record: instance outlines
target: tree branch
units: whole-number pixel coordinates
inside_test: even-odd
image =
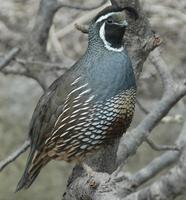
[[[14,153],[12,153],[5,159],[1,161],[0,162],[0,172],[8,165],[14,161],[23,153],[27,150],[30,145],[30,143],[27,139],[19,148],[16,148],[18,149],[12,152]]]
[[[168,167],[172,164],[176,162],[179,159],[180,153],[175,151],[171,151],[171,153],[169,152],[167,152],[160,156],[156,158],[152,161],[146,166],[136,173],[131,177],[131,180],[135,187],[138,187],[154,177],[155,176],[160,172]]]
[[[58,5],[58,1],[56,0],[41,0],[40,3],[38,12],[36,17],[35,24],[31,33],[28,39],[26,40],[28,41],[26,44],[29,54],[29,56],[34,58],[36,59],[47,60],[46,49],[48,39],[49,31],[53,21],[53,18],[55,14],[60,7]]]
[[[20,51],[20,49],[16,47],[11,50],[10,51],[8,54],[7,53],[1,61],[0,59],[0,71],[6,67],[15,57]]]
[[[82,29],[86,29],[87,27],[83,25],[88,22],[102,9],[106,7],[106,5],[110,5],[108,4],[107,3],[102,6],[94,10],[88,12],[78,18],[71,23],[66,26],[57,32],[57,35],[59,39],[61,39],[71,32],[72,31],[74,30],[74,25],[75,27],[77,23],[77,26],[80,26],[84,28]],[[88,31],[87,29],[85,32]]]
[[[34,58],[39,58],[45,60],[47,59],[47,55],[45,53],[48,39],[49,31],[51,27],[55,13],[61,8],[64,7],[69,8],[89,11],[98,8],[103,5],[108,1],[106,0],[102,0],[98,5],[89,7],[86,7],[70,5],[65,4],[60,1],[56,0],[41,0],[40,5],[36,19],[36,23],[35,24],[30,39],[29,37],[28,47],[29,51]],[[74,29],[74,25],[73,23],[73,27]]]
[[[24,71],[22,70],[13,70],[5,69],[0,72],[3,73],[5,75],[13,75],[24,76],[32,79],[36,81],[43,90],[44,92],[47,88],[47,87],[45,83],[36,75],[29,71],[25,70]]]
[[[84,25],[75,24],[75,28],[85,34],[88,34],[88,27]]]
[[[150,138],[146,138],[146,141],[149,146],[153,149],[157,151],[169,151],[170,150],[175,151],[179,151],[178,147],[177,146],[167,145],[159,145],[153,142]]]
[[[183,150],[180,159],[179,163],[173,168],[165,175],[151,185],[132,194],[123,199],[125,200],[138,200],[147,199],[151,200],[160,199],[168,200],[173,199],[184,192],[186,188],[186,179],[185,175],[186,171],[186,114],[185,117],[185,122],[180,135],[177,141],[177,143],[182,150]],[[148,180],[157,173],[166,167],[178,160],[179,156],[179,152],[175,152],[169,151],[153,161],[147,166],[143,169],[134,175],[133,181],[138,185]]]
[[[169,70],[168,71],[168,67],[164,60],[162,58],[160,54],[160,50],[154,50],[152,54],[149,57],[149,59],[153,65],[154,65],[160,76],[166,93],[167,92],[172,89],[172,87],[174,83],[172,76]]]
[[[184,112],[185,121],[181,131],[178,138],[177,137],[176,146],[178,150],[179,148],[179,151],[171,151],[171,150],[165,153],[159,157],[154,159],[154,160],[138,172],[132,176],[131,180],[133,181],[136,186],[138,186],[142,184],[147,181],[153,177],[162,170],[174,163],[179,159],[182,152],[181,150],[185,147],[186,149],[186,109]]]
[[[112,5],[119,6],[118,1],[116,0],[110,0]]]

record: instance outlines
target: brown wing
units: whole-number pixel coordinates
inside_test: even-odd
[[[95,96],[93,92],[91,88],[90,89],[88,83],[78,83],[78,81],[82,78],[78,77],[75,81],[71,83],[72,89],[67,95],[64,103],[63,110],[58,116],[54,124],[52,131],[50,135],[45,141],[45,145],[47,150],[51,156],[53,155],[56,157],[60,156],[57,153],[59,150],[60,154],[68,152],[74,148],[80,146],[80,140],[74,140],[74,142],[73,143],[73,138],[77,138],[79,137],[79,133],[82,129],[86,130],[92,118],[91,116],[94,111],[93,101]]]
[[[40,99],[34,111],[30,124],[29,135],[31,142],[31,148],[34,149],[34,148],[39,149],[42,144],[43,138],[47,137],[50,133],[52,129],[54,121],[55,121],[55,117],[58,112],[63,109],[63,103],[64,101],[62,96],[59,103],[59,98],[57,92],[57,87],[61,79],[57,79],[48,89],[43,95]]]

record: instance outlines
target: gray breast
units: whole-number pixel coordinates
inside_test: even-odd
[[[99,99],[99,100],[103,100],[109,98],[110,98],[118,94],[118,93],[131,87],[135,87],[135,80],[132,67],[131,62],[127,54],[121,53],[114,53],[110,52],[110,53],[105,54],[101,57],[97,58],[87,69],[87,82],[89,82],[90,86],[95,92]]]

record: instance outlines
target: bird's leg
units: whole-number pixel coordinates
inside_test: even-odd
[[[97,184],[94,178],[94,173],[95,173],[93,169],[85,163],[83,162],[82,161],[82,166],[86,173],[87,173],[88,179],[87,183],[88,183],[91,188],[96,188],[97,186]]]
[[[124,165],[124,163],[120,164],[117,168],[111,175],[111,179],[115,181],[119,181],[123,180],[128,179],[128,178],[125,173],[124,173],[122,169],[123,169]]]
[[[119,165],[115,171],[111,174],[113,177],[117,177],[120,172],[122,171],[123,165]]]
[[[111,179],[115,181],[120,181],[126,179],[125,175],[123,174],[125,173],[121,173],[122,171],[123,165],[119,165],[115,171],[111,174]]]
[[[84,162],[78,158],[76,158],[77,163],[80,167],[84,168],[83,169],[90,178],[93,174],[94,170]]]
[[[97,184],[94,178],[95,171],[89,166],[84,162],[79,159],[77,159],[78,166],[79,164],[83,169],[87,175],[88,176],[87,185],[88,183],[90,187],[93,188],[97,187],[98,183]]]
[[[149,146],[156,151],[169,151],[170,150],[175,151],[179,151],[181,150],[177,147],[179,146],[171,145],[173,146],[169,145],[160,145],[153,142],[154,141],[149,138],[146,138],[146,141]]]

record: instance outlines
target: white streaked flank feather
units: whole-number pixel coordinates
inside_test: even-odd
[[[89,84],[87,83],[71,91],[67,96],[67,98],[71,96],[69,95],[71,95],[77,91],[87,86]]]
[[[79,80],[82,78],[80,77],[76,78],[71,84],[72,86],[79,82]]]
[[[90,102],[94,99],[95,95],[93,95],[89,97],[85,102],[85,103],[89,103]]]

